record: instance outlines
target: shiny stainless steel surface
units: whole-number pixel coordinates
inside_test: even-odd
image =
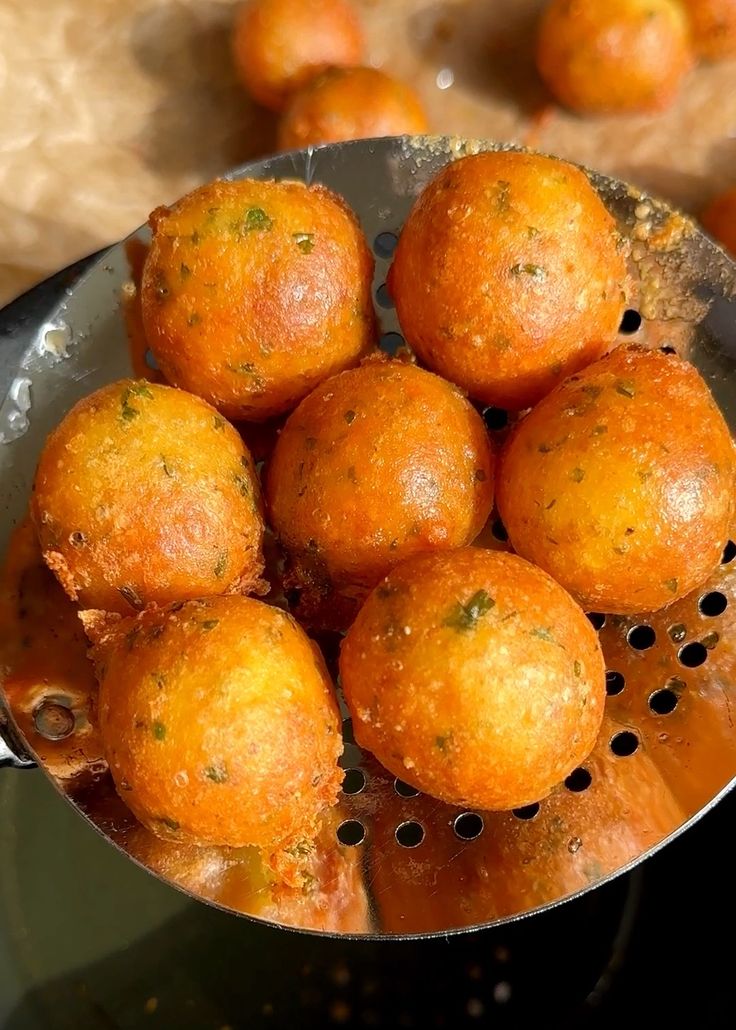
[[[445,933],[514,919],[587,891],[641,860],[695,820],[731,787],[736,777],[736,741],[732,721],[736,630],[736,564],[729,549],[727,560],[705,588],[653,616],[608,618],[599,631],[609,670],[609,697],[605,722],[597,747],[583,769],[539,805],[517,813],[465,813],[405,789],[353,744],[347,722],[344,767],[351,770],[338,809],[327,817],[316,855],[308,860],[315,887],[307,896],[269,882],[252,852],[213,848],[199,849],[158,841],[137,825],[113,790],[88,714],[95,690],[91,678],[72,683],[51,665],[42,680],[7,683],[6,701],[30,749],[60,790],[105,836],[153,872],[188,892],[227,909],[280,925],[336,934],[387,936]],[[0,407],[1,545],[24,516],[36,459],[46,434],[78,398],[131,370],[120,298],[130,273],[123,244],[107,251],[73,287],[26,297],[24,322],[15,325],[10,343],[0,347],[0,384],[8,393]],[[595,187],[632,242],[632,268],[643,325],[627,339],[649,346],[672,346],[699,366],[732,427],[736,422],[736,266],[685,219],[622,183],[592,174]],[[377,255],[376,290],[383,284],[390,259],[390,234],[396,235],[417,193],[446,161],[492,144],[423,137],[347,143],[269,159],[241,168],[236,175],[317,180],[342,193],[358,214]],[[42,616],[65,632],[75,623],[73,607],[40,568],[48,609]],[[398,333],[394,310],[378,305],[383,333]],[[60,717],[58,707],[74,711],[74,726]],[[483,539],[491,546],[503,546],[488,530]]]

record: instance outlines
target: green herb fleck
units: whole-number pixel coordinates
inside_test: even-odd
[[[273,221],[262,208],[256,207],[251,207],[246,212],[243,222],[238,224],[239,229],[243,233],[260,230],[264,231],[272,229]]]
[[[670,578],[664,582],[665,587],[673,594],[678,591],[678,582],[677,578]]]
[[[581,387],[582,392],[594,400],[600,396],[602,392],[602,387],[594,384],[586,384]]]
[[[585,472],[581,467],[576,467],[570,472],[570,477],[574,482],[578,483],[582,482],[585,477]]]
[[[517,264],[511,267],[510,273],[515,276],[527,275],[537,282],[544,282],[546,278],[546,272],[543,267],[535,264],[526,263],[522,264]]]
[[[313,849],[311,844],[307,841],[300,841],[292,845],[284,848],[284,851],[292,857],[305,856],[311,854]]]
[[[554,498],[546,505],[545,510],[551,510],[551,509],[556,503],[556,498]]]
[[[634,383],[630,380],[620,380],[616,382],[615,387],[616,392],[621,395],[629,398],[633,398],[636,392]]]
[[[180,827],[179,822],[168,817],[162,816],[157,821],[163,824],[167,828],[172,831],[178,831]]]
[[[352,424],[356,417],[356,412],[353,410],[347,410],[344,414],[344,418],[347,424]]]
[[[248,498],[251,493],[249,480],[247,476],[239,472],[234,475],[234,481],[238,488],[242,496]]]
[[[573,664],[573,670],[575,677],[580,677],[582,673],[582,666],[579,660],[575,660]]]
[[[550,627],[536,627],[530,630],[530,635],[545,641],[553,643],[557,643]]]
[[[213,424],[215,429],[220,431],[224,429],[226,423],[224,418],[216,414],[213,418]]]
[[[604,424],[597,424],[593,429],[591,433],[592,436],[597,436],[606,434],[608,431],[608,426]]]
[[[355,483],[357,482],[357,477],[356,470],[355,466],[349,466],[346,472],[346,477],[350,482]]]
[[[529,225],[531,226],[527,226],[526,233],[528,238],[531,239],[538,237],[541,233],[541,230],[534,226]]]
[[[117,589],[118,591],[130,606],[137,610],[141,610],[144,606],[143,600],[133,586],[125,585]]]
[[[182,281],[186,280],[191,274],[191,269],[186,264],[182,262],[180,266],[180,277]]]
[[[445,735],[435,737],[435,746],[444,753],[446,753],[453,740],[453,735],[451,731]]]
[[[314,234],[308,233],[293,233],[292,236],[297,246],[303,254],[310,254],[314,247]]]
[[[505,213],[509,211],[510,207],[510,199],[511,183],[500,179],[497,183],[497,189],[495,197],[495,204],[497,213]]]
[[[187,320],[187,324],[189,327],[193,327],[201,323],[201,317],[198,313],[194,312],[188,316]]]
[[[206,778],[214,783],[219,784],[227,782],[228,778],[228,772],[223,762],[218,762],[204,769],[204,774]]]
[[[475,592],[465,604],[459,602],[455,604],[442,624],[462,632],[473,629],[479,619],[490,611],[495,606],[495,600],[489,596],[485,590],[481,589]]]
[[[156,673],[152,673],[151,677],[154,681],[158,689],[163,689],[166,684],[166,676],[158,672]]]
[[[214,574],[216,578],[221,578],[224,574],[227,566],[228,558],[228,551],[226,550],[220,554],[214,567]]]
[[[157,720],[153,722],[152,727],[152,733],[154,737],[157,741],[163,741],[166,736],[166,730],[165,725],[161,722]]]
[[[165,475],[170,478],[174,478],[174,472],[172,467],[168,463],[164,455],[161,455],[160,458]]]
[[[538,445],[538,449],[539,453],[546,454],[551,453],[553,449],[553,446],[547,443],[542,443]]]
[[[639,469],[637,472],[639,478],[641,482],[645,482],[652,477],[652,470],[643,469]]]
[[[121,399],[121,417],[126,421],[131,421],[139,415],[139,410],[130,404],[130,397],[144,397],[151,400],[153,399],[153,394],[145,382],[135,382],[124,389]]]
[[[202,628],[206,631],[210,631],[214,629],[219,623],[219,619],[209,619],[211,620],[206,620],[201,623]]]

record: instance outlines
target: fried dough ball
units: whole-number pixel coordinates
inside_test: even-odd
[[[218,181],[194,190],[170,208],[160,207],[150,216],[153,238],[142,281],[142,311],[148,342],[167,380],[207,399],[228,417],[256,421],[287,411],[323,379],[357,362],[373,344],[375,327],[371,293],[373,259],[354,215],[340,198],[322,186],[308,187],[301,183],[245,180],[229,182]]]
[[[274,111],[282,110],[291,94],[303,83],[327,66],[355,65],[360,62],[363,51],[363,35],[358,17],[347,0],[251,0],[241,7],[236,18],[233,35],[233,54],[237,73],[255,100]]]
[[[735,458],[730,432],[704,381],[692,366],[674,355],[623,347],[565,382],[520,422],[505,445],[499,466],[498,507],[515,551],[550,573],[585,605],[603,612],[634,613],[659,609],[700,585],[717,566],[733,522]]]
[[[84,606],[127,615],[147,605],[259,587],[262,562],[263,521],[258,480],[250,455],[236,431],[210,405],[186,392],[140,380],[123,380],[106,386],[78,402],[48,437],[37,467],[31,510],[45,560],[71,598]]]
[[[467,157],[447,165],[421,195],[403,227],[388,281],[406,339],[428,366],[463,387],[475,399],[504,408],[522,409],[536,402],[567,375],[600,356],[614,340],[624,308],[626,271],[622,242],[611,216],[582,171],[558,159],[518,152],[493,152]]]
[[[708,232],[727,250],[736,258],[736,186],[715,197],[702,213],[701,218],[702,223]]]
[[[256,846],[269,855],[314,837],[321,808],[335,803],[343,774],[336,763],[342,749],[338,710],[327,671],[318,651],[287,613],[250,598],[233,596],[194,600],[143,613],[133,619],[112,621],[98,613],[84,613],[85,627],[95,643],[92,652],[100,682],[99,727],[113,779],[122,799],[144,825],[160,837],[201,845]]]
[[[493,455],[482,418],[456,388],[431,373],[400,362],[374,360],[323,383],[291,415],[277,443],[267,472],[266,489],[271,522],[291,562],[291,584],[303,588],[307,595],[300,616],[308,617],[309,603],[324,600],[335,614],[334,590],[358,600],[395,564],[417,552],[450,548],[471,542],[481,529],[491,509],[493,493]]]
[[[736,0],[681,0],[690,22],[691,38],[696,54],[707,60],[716,60],[736,55]]]
[[[371,751],[392,772],[424,792],[452,804],[484,809],[511,809],[539,800],[586,758],[594,746],[603,715],[605,696],[604,660],[594,629],[569,595],[545,573],[512,554],[465,547],[454,552],[414,557],[393,570],[369,597],[343,642],[339,669],[357,743]]]
[[[660,111],[672,103],[693,61],[686,16],[676,0],[552,0],[542,15],[537,45],[537,67],[547,86],[560,103],[580,113],[619,113]]]
[[[411,87],[379,70],[367,67],[331,68],[308,83],[293,96],[281,120],[279,130],[279,144],[282,149],[293,149],[317,144],[364,138],[426,133],[428,126],[427,117],[420,101]]]

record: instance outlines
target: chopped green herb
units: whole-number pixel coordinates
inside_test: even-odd
[[[582,482],[585,477],[585,472],[581,467],[576,467],[570,472],[570,477],[574,482],[578,483]]]
[[[308,233],[293,233],[292,236],[297,246],[303,254],[310,254],[314,247],[314,234]]]
[[[188,316],[187,320],[187,324],[189,327],[193,327],[201,323],[201,317],[198,313],[194,312]]]
[[[228,778],[228,772],[223,762],[218,762],[204,769],[204,774],[206,778],[214,783],[219,784],[227,782]]]
[[[199,244],[201,240],[201,234],[196,230],[192,232],[190,239],[195,246]]]
[[[554,498],[546,505],[545,510],[550,510],[556,503],[556,498]]]
[[[513,610],[508,613],[499,620],[500,622],[504,622],[518,615],[518,610]]]
[[[597,436],[606,434],[608,431],[608,426],[604,424],[597,424],[593,429],[591,433],[592,436]]]
[[[664,584],[670,592],[674,594],[678,591],[678,581],[676,578],[672,578],[665,581]]]
[[[218,415],[213,416],[213,425],[216,430],[223,430],[226,424],[225,419]]]
[[[639,469],[637,473],[639,478],[642,482],[646,482],[653,474],[651,470],[643,469]]]
[[[543,267],[535,264],[526,263],[522,264],[517,264],[511,267],[510,273],[515,276],[527,275],[538,282],[543,282],[546,278],[546,272]]]
[[[629,398],[633,398],[636,392],[635,385],[631,380],[620,380],[616,382],[615,387],[616,392],[621,395]]]
[[[536,627],[530,630],[530,635],[548,642],[557,643],[550,627]]]
[[[474,628],[478,620],[489,612],[495,605],[495,600],[489,596],[485,590],[481,589],[475,592],[465,604],[459,602],[455,604],[442,624],[463,632]]]
[[[453,736],[452,732],[451,732],[443,736],[437,736],[435,739],[435,744],[438,749],[444,753],[447,751],[449,746],[452,742]]]
[[[151,676],[159,690],[160,689],[163,689],[166,684],[166,678],[163,674],[156,672],[158,673],[152,673]]]
[[[236,223],[242,234],[243,233],[259,230],[270,230],[273,225],[273,221],[262,208],[256,207],[252,207],[246,211],[244,219],[241,223]]]
[[[216,578],[221,578],[224,574],[227,566],[228,558],[228,553],[226,549],[220,554],[214,567],[214,574]]]
[[[180,266],[180,277],[183,281],[187,279],[191,274],[191,269],[186,264],[182,262]]]
[[[344,413],[344,418],[347,424],[352,424],[356,417],[356,412],[353,410],[349,410]]]
[[[293,857],[310,855],[314,847],[307,841],[300,841],[295,844],[284,848],[284,851]]]
[[[139,415],[139,410],[130,404],[130,396],[143,397],[152,400],[153,394],[148,386],[144,381],[131,383],[123,392],[121,399],[121,417],[126,421],[131,421]]]
[[[537,237],[541,234],[541,230],[534,226],[529,225],[531,226],[527,226],[526,232],[528,238],[532,239]]]
[[[573,670],[575,677],[580,677],[582,673],[582,666],[579,660],[575,660],[573,664]]]
[[[629,550],[629,545],[626,543],[621,543],[623,544],[613,546],[613,552],[622,555],[626,554]]]
[[[165,725],[161,722],[157,720],[152,723],[152,733],[155,739],[159,741],[164,741],[166,734],[166,730]]]
[[[234,481],[238,488],[242,496],[248,498],[251,494],[250,483],[247,476],[238,472],[234,476]]]
[[[174,472],[172,467],[168,463],[164,455],[161,455],[160,458],[165,475],[170,478],[174,478]]]
[[[545,442],[538,445],[538,451],[543,454],[548,454],[554,449],[553,446]]]
[[[137,610],[141,610],[144,606],[143,601],[133,586],[125,585],[118,589],[118,591],[121,595],[131,606]]]
[[[602,392],[602,387],[594,384],[586,384],[581,387],[582,392],[594,400],[600,396]]]
[[[496,211],[499,213],[506,213],[510,208],[510,199],[511,183],[500,179],[497,183],[497,188],[495,198]]]
[[[168,817],[162,816],[157,821],[163,824],[167,828],[172,831],[178,831],[180,827],[179,822]]]
[[[356,470],[355,466],[349,466],[346,472],[346,477],[350,482],[355,483],[357,482],[357,477]]]
[[[201,623],[202,628],[206,631],[210,631],[216,627],[219,623],[219,619],[209,619],[211,620],[206,620]]]

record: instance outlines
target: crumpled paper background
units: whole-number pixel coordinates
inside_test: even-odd
[[[228,34],[235,4],[225,0],[0,0],[0,304],[77,258],[127,234],[159,203],[171,201],[196,184],[273,148],[272,117],[254,107],[235,80],[230,63]],[[532,68],[533,25],[541,0],[355,0],[366,28],[369,61],[413,82],[427,106],[433,127],[438,132],[524,142],[624,177],[695,212],[712,193],[736,181],[736,61],[700,67],[692,73],[675,108],[658,117],[582,119],[551,106]]]

